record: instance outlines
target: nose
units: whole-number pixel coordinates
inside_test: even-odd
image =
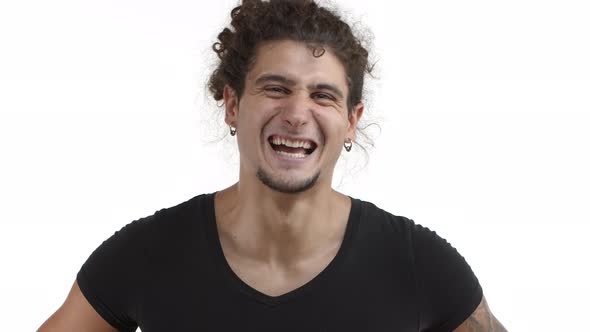
[[[301,127],[308,123],[312,106],[310,102],[303,92],[298,94],[293,94],[288,102],[284,106],[281,115],[283,122],[289,127],[298,128],[296,127]]]

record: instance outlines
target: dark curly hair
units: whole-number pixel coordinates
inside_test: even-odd
[[[365,73],[371,74],[372,68],[369,64],[368,52],[346,23],[335,13],[328,9],[318,6],[314,0],[242,0],[242,4],[231,11],[231,28],[225,28],[218,36],[218,42],[213,43],[213,49],[221,60],[209,79],[208,88],[217,102],[223,100],[223,89],[226,84],[237,92],[239,98],[243,94],[246,75],[254,63],[257,48],[261,42],[285,39],[304,42],[312,49],[313,55],[319,57],[324,53],[326,48],[333,52],[345,67],[349,91],[347,103],[349,114],[353,106],[362,100]]]

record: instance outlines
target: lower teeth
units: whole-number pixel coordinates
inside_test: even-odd
[[[289,157],[298,158],[305,158],[306,155],[305,154],[297,153],[290,153],[278,150],[274,150],[278,153]]]

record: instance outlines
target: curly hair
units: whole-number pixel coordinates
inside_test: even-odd
[[[314,0],[242,0],[242,4],[231,10],[231,28],[224,28],[218,36],[219,41],[214,43],[212,48],[220,59],[217,67],[209,78],[208,87],[216,101],[223,100],[223,90],[225,85],[229,85],[241,98],[244,88],[246,75],[254,63],[257,48],[262,42],[287,39],[306,43],[312,50],[314,57],[322,56],[327,48],[341,61],[345,68],[349,92],[347,103],[349,114],[353,106],[362,100],[365,73],[371,74],[372,68],[369,64],[368,52],[346,23],[335,13],[323,7],[318,6]]]

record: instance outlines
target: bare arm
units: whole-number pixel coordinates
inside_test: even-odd
[[[482,297],[482,301],[476,309],[468,319],[464,321],[461,325],[454,330],[454,332],[507,332],[503,325],[497,320],[491,312],[487,303],[485,297]]]
[[[99,332],[117,332],[118,330],[113,327],[102,318],[92,307],[81,292],[77,282],[74,282],[70,292],[67,297],[63,305],[52,315],[46,321],[36,332],[57,332],[76,331]]]

